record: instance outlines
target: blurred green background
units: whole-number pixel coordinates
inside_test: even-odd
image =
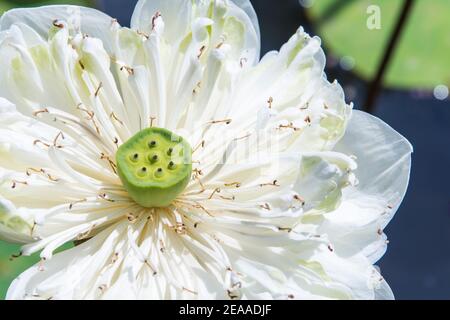
[[[314,24],[323,41],[324,46],[330,49],[337,56],[351,58],[350,63],[354,64],[354,72],[365,80],[370,80],[374,76],[383,53],[384,46],[379,44],[386,43],[395,25],[396,19],[402,6],[402,1],[394,0],[348,0],[344,1],[328,0],[316,0],[308,10]],[[415,88],[432,89],[440,84],[450,84],[450,60],[449,56],[450,48],[450,0],[417,0],[411,15],[394,56],[384,82],[388,87],[403,88]],[[381,10],[381,30],[368,30],[367,25],[368,14],[367,10],[370,5],[377,5]]]

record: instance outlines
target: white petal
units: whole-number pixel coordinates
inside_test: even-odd
[[[260,37],[260,29],[258,19],[254,9],[250,1],[248,0],[231,0],[243,10],[245,11],[252,21],[254,29],[257,33],[259,39]]]
[[[279,53],[270,53],[256,66],[235,74],[229,72],[228,77],[224,77],[227,69],[216,67],[220,74],[213,79],[215,83],[202,84],[202,88],[207,85],[207,92],[214,90],[214,94],[203,99],[201,92],[195,101],[198,105],[198,110],[190,109],[190,116],[199,122],[192,124],[188,119],[187,123],[195,128],[205,127],[209,130],[202,137],[205,147],[199,150],[195,157],[200,161],[207,162],[208,157],[217,153],[218,146],[226,148],[235,143],[235,153],[245,154],[250,149],[260,152],[265,150],[272,153],[289,151],[300,152],[331,151],[345,133],[345,128],[351,114],[352,106],[345,103],[343,91],[338,83],[330,83],[325,79],[323,71],[325,63],[323,51],[320,46],[320,39],[310,37],[300,28],[297,32],[281,49]],[[209,120],[230,119],[229,124],[223,125],[207,126]],[[194,145],[200,142],[193,136]],[[206,110],[199,107],[207,105]],[[211,70],[214,70],[211,62]],[[249,136],[249,139],[241,139]]]
[[[142,32],[150,33],[153,27],[152,22],[154,16],[159,12],[162,16],[165,22],[165,35],[169,42],[179,42],[186,34],[187,30],[189,30],[191,22],[192,10],[193,5],[190,1],[180,0],[140,0],[136,6],[131,21],[131,27]]]
[[[408,185],[411,163],[412,146],[407,140],[379,119],[362,112],[355,111],[347,129],[346,134],[336,149],[349,155],[354,155],[358,164],[355,174],[359,181],[358,185],[345,190],[341,206],[335,211],[324,216],[325,220],[319,231],[327,234],[336,246],[336,252],[346,255],[351,254],[361,253],[370,259],[373,264],[384,255],[387,245],[386,237],[382,234],[383,230],[392,218],[403,200]]]
[[[132,28],[146,33],[151,34],[153,30],[156,18],[160,14],[164,23],[164,37],[168,43],[177,46],[189,35],[192,26],[194,30],[195,23],[198,18],[210,18],[215,22],[211,29],[212,37],[216,40],[220,37],[222,32],[229,38],[225,43],[229,41],[233,45],[239,44],[234,40],[244,37],[244,45],[241,49],[248,52],[241,56],[246,59],[248,63],[255,64],[259,59],[260,39],[259,28],[255,12],[248,0],[240,0],[229,2],[221,0],[217,1],[154,0],[140,0],[137,5],[133,14],[131,22]],[[213,45],[217,45],[218,41],[211,41]]]
[[[55,5],[53,6],[47,6],[36,8],[25,8],[13,9],[4,13],[0,20],[0,31],[5,31],[15,24],[26,24],[37,32],[42,38],[46,40],[54,21],[57,20],[68,22],[68,27],[75,30],[78,30],[93,37],[100,38],[109,52],[111,48],[111,26],[113,19],[107,15],[95,9],[83,7],[66,5]]]
[[[205,271],[195,258],[177,238],[168,227],[163,226],[161,220],[153,222],[144,217],[133,224],[127,221],[120,222],[112,226],[82,245],[58,254],[52,259],[41,263],[27,270],[15,280],[8,291],[7,299],[170,299],[194,299],[198,298],[209,299],[214,299],[220,290],[224,293],[216,279]]]
[[[395,298],[393,293],[387,282],[383,280],[382,282],[376,290],[375,293],[376,296],[375,297],[376,300],[394,300]]]
[[[130,135],[129,127],[133,124],[128,121],[118,86],[115,81],[114,74],[110,71],[111,57],[105,50],[101,41],[91,37],[83,38],[81,33],[72,38],[66,28],[58,29],[49,40],[33,46],[26,37],[26,33],[31,30],[23,24],[21,28],[14,25],[5,32],[7,36],[0,44],[0,53],[4,58],[4,67],[0,71],[0,79],[6,83],[0,89],[0,96],[7,98],[16,105],[18,110],[24,114],[31,117],[37,112],[54,107],[76,118],[79,127],[84,126],[102,136],[104,142],[109,146],[110,152],[116,148],[114,141],[120,142],[128,139]],[[48,125],[58,127],[61,123],[48,121]],[[45,112],[38,112],[40,120]]]
[[[34,240],[30,237],[31,232],[32,224],[26,216],[19,212],[12,202],[7,200],[0,197],[0,240],[2,240],[17,243],[28,243]]]
[[[358,190],[366,194],[380,197],[386,201],[392,206],[391,217],[402,202],[408,186],[411,167],[411,154],[413,151],[413,147],[406,139],[385,123],[379,119],[368,114],[359,111],[355,111],[349,124],[346,133],[344,137],[335,149],[346,154],[356,156],[359,167],[355,172],[358,178],[359,182]]]

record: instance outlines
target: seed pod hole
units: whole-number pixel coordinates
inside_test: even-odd
[[[159,156],[156,154],[151,154],[149,157],[149,161],[153,164],[158,162],[159,160]]]
[[[138,162],[139,160],[139,155],[138,153],[134,153],[130,155],[130,160],[133,162]]]
[[[158,168],[155,172],[155,177],[160,178],[162,178],[164,176],[164,172],[162,168]]]
[[[170,161],[168,165],[168,167],[171,171],[172,170],[176,169],[176,164],[172,161]]]
[[[148,172],[148,171],[147,167],[144,167],[140,168],[137,172],[137,176],[141,178],[146,177]]]

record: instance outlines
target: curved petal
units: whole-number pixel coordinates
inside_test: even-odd
[[[233,47],[238,47],[239,53],[239,57],[244,59],[249,63],[253,65],[259,60],[260,40],[259,29],[256,16],[252,7],[248,0],[239,0],[230,2],[221,0],[217,1],[206,1],[166,0],[140,0],[137,5],[133,14],[131,22],[132,28],[148,34],[152,33],[157,26],[154,21],[161,16],[164,23],[161,25],[163,36],[168,43],[177,46],[190,37],[196,38],[196,31],[198,24],[206,21],[210,21],[207,32],[210,34],[210,46],[217,46],[222,40],[223,44],[228,44]]]
[[[245,11],[251,20],[253,24],[253,26],[256,32],[257,32],[258,38],[260,38],[260,29],[258,19],[255,11],[250,1],[248,0],[230,0],[233,2],[243,10]]]
[[[343,259],[329,251],[323,240],[306,238],[286,231],[268,230],[258,235],[245,234],[244,229],[232,229],[218,223],[193,227],[191,222],[173,224],[178,220],[160,210],[152,219],[145,215],[134,221],[124,220],[113,225],[82,245],[55,255],[51,260],[47,259],[26,271],[15,280],[8,291],[7,299],[234,299],[238,298],[249,299],[369,299],[374,297],[374,289],[366,282],[370,279],[371,264],[362,258]],[[186,231],[195,228],[196,232]]]
[[[375,293],[375,299],[378,300],[395,300],[395,297],[392,291],[387,282],[383,280],[380,285],[376,288]]]
[[[328,235],[336,244],[336,251],[343,255],[350,255],[361,253],[370,259],[373,264],[380,259],[386,251],[387,243],[383,230],[392,218],[400,205],[406,192],[410,175],[412,146],[407,140],[381,120],[365,113],[355,110],[344,137],[335,149],[350,155],[354,155],[359,168],[354,172],[360,183],[345,190],[341,206],[325,216],[325,220],[320,231]]]
[[[376,196],[386,200],[391,207],[392,205],[391,217],[399,207],[405,195],[408,186],[411,168],[411,155],[413,151],[412,145],[401,135],[388,125],[379,119],[366,113],[359,111],[354,111],[345,135],[336,148],[336,150],[347,154],[356,156],[359,167],[355,172],[358,178],[359,182],[358,190],[366,194]]]
[[[196,129],[201,126],[208,130],[201,138],[206,146],[195,154],[201,162],[202,155],[210,156],[216,154],[215,150],[220,145],[225,148],[235,143],[236,153],[245,154],[245,149],[254,148],[260,151],[275,152],[306,152],[331,151],[344,134],[347,123],[350,117],[352,106],[345,103],[343,90],[337,82],[329,83],[324,76],[325,61],[319,37],[311,38],[301,27],[294,36],[277,52],[268,53],[257,66],[246,69],[237,77],[229,77],[227,85],[217,86],[221,90],[214,97],[223,95],[227,98],[211,99],[204,101],[196,100],[189,112],[198,123],[186,121]],[[227,124],[208,126],[211,120],[229,119]],[[200,140],[193,137],[194,144]]]
[[[122,94],[128,109],[135,109],[138,116],[136,128],[153,124],[173,131],[180,130],[192,131],[192,123],[200,120],[198,114],[204,112],[205,116],[212,116],[218,107],[217,99],[229,93],[229,89],[235,78],[245,69],[259,62],[259,36],[246,12],[235,4],[229,1],[143,0],[138,2],[133,16],[131,29],[123,28],[118,30],[115,35],[115,44],[116,60],[122,69],[128,70],[129,74],[123,72],[118,74]],[[250,12],[247,5],[246,10]]]
[[[114,151],[114,140],[126,141],[130,135],[128,129],[132,124],[128,120],[118,86],[111,70],[111,57],[104,48],[101,40],[91,37],[83,37],[81,33],[71,36],[67,28],[57,28],[48,40],[40,40],[39,44],[35,45],[29,34],[36,34],[32,28],[24,24],[11,26],[7,31],[3,31],[6,35],[0,43],[0,55],[3,59],[0,71],[0,79],[4,84],[0,89],[0,96],[8,99],[16,105],[18,110],[27,116],[39,119],[53,127],[57,127],[62,124],[55,121],[42,120],[48,113],[43,111],[53,108],[68,115],[82,126],[103,136]]]
[[[144,32],[150,33],[155,26],[154,24],[156,15],[158,13],[162,15],[165,22],[164,25],[164,30],[165,36],[169,42],[178,42],[186,36],[186,32],[190,29],[193,5],[191,1],[179,0],[140,0],[137,4],[131,19],[131,28]]]
[[[111,25],[114,20],[107,15],[95,9],[83,7],[67,5],[54,5],[35,8],[23,8],[13,9],[4,13],[0,20],[0,31],[8,30],[13,24],[24,24],[35,30],[43,39],[47,40],[49,33],[55,21],[60,21],[76,32],[78,31],[96,38],[100,38],[103,42],[107,50],[111,53]]]
[[[154,220],[144,218],[132,224],[127,220],[115,224],[81,245],[58,254],[52,259],[43,262],[27,270],[14,281],[8,290],[7,299],[139,299],[193,299],[200,298],[207,299],[224,298],[225,291],[214,276],[208,273],[203,265],[199,264],[191,252],[183,245],[180,238],[158,218]]]
[[[17,111],[14,104],[0,97],[0,238],[27,244],[22,251],[25,256],[46,248],[42,254],[48,258],[57,247],[85,233],[95,234],[95,227],[108,225],[124,215],[124,211],[129,210],[133,205],[121,191],[120,183],[112,165],[100,157],[101,151],[83,134],[87,134],[79,119],[64,115],[64,127],[58,128],[58,117],[65,114],[58,111],[47,119],[48,124],[40,121],[44,117],[49,116],[52,109],[47,109],[38,119],[25,116]],[[68,124],[72,121],[72,127]],[[105,188],[104,192],[99,190]]]
[[[31,242],[35,240],[31,237],[32,222],[25,216],[20,212],[17,209],[12,202],[7,200],[0,197],[0,240],[23,244]]]

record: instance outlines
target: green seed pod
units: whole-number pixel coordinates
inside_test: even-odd
[[[135,202],[144,207],[164,207],[169,206],[174,199],[185,189],[190,180],[192,172],[192,150],[187,141],[180,137],[165,129],[157,128],[148,128],[139,132],[120,147],[116,155],[118,174],[125,188],[128,192],[130,196]]]

